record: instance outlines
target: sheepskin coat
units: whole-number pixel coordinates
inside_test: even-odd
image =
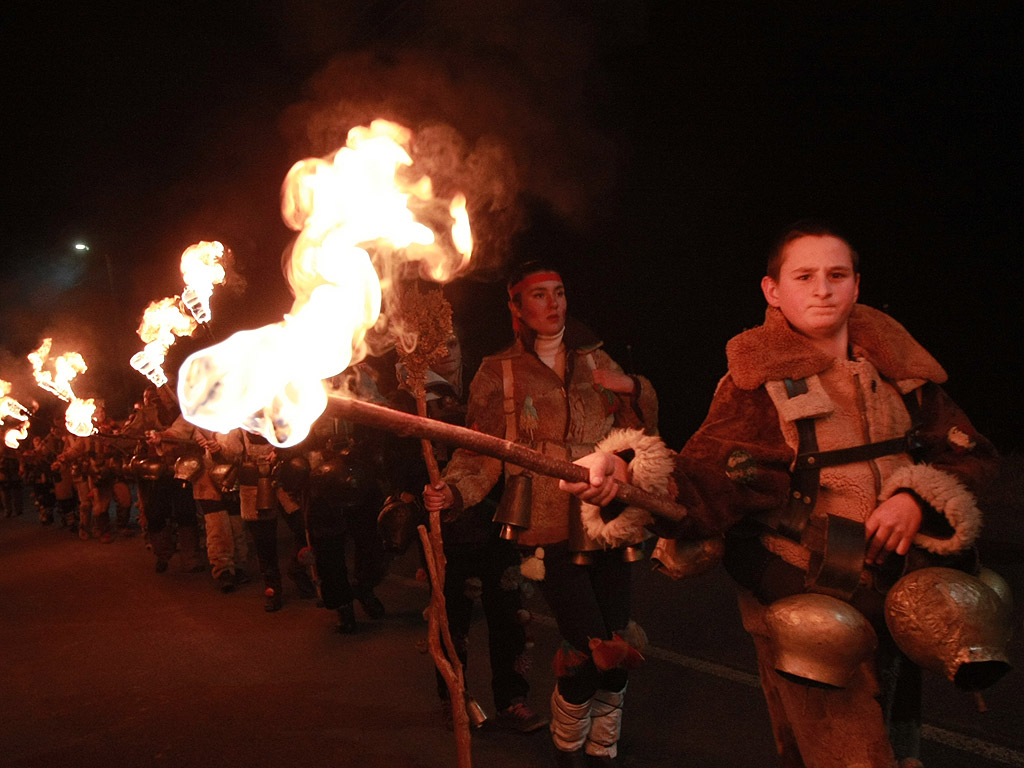
[[[925,503],[924,520],[914,545],[939,555],[954,554],[974,544],[982,521],[976,503],[978,491],[995,471],[995,450],[939,386],[947,377],[939,363],[890,316],[863,305],[856,305],[849,321],[850,355],[845,361],[830,358],[793,330],[778,309],[768,307],[764,324],[735,336],[727,345],[729,370],[718,386],[707,419],[678,456],[673,478],[689,515],[676,537],[727,534],[726,562],[729,566],[730,535],[742,530],[748,541],[753,530],[765,549],[806,572],[811,552],[823,546],[826,515],[836,515],[863,523],[879,503],[901,490],[909,490]],[[920,404],[920,435],[924,448],[914,457],[904,453],[822,469],[820,491],[806,530],[798,543],[772,531],[788,502],[791,474],[798,448],[797,419],[813,418],[820,452],[899,438],[912,426],[902,395],[911,392]],[[808,392],[789,398],[783,379],[806,379]]]
[[[617,395],[593,383],[594,369],[623,370],[601,348],[601,342],[585,327],[568,320],[563,338],[566,350],[565,381],[535,355],[528,328],[514,344],[497,354],[484,359],[471,384],[466,423],[473,429],[502,438],[511,439],[552,457],[572,461],[594,451],[595,445],[615,427],[639,429],[649,434],[657,433],[657,398],[651,383],[642,377],[634,376],[638,389],[630,396]],[[580,501],[558,489],[558,479],[540,475],[532,475],[531,526],[519,534],[519,545],[533,547],[568,541],[571,515],[580,518]],[[454,452],[442,475],[455,494],[455,513],[481,502],[503,474],[516,474],[522,469],[461,448]],[[514,436],[509,434],[506,420],[503,369],[510,367],[513,381],[512,415]]]

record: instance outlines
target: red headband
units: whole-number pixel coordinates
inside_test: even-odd
[[[524,289],[539,282],[554,281],[563,282],[560,276],[557,272],[551,271],[543,271],[530,274],[526,276],[508,289],[510,298],[514,298],[517,294],[521,293]]]

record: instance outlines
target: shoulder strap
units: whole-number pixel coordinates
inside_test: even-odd
[[[820,466],[814,462],[801,464],[801,457],[807,454],[817,454],[817,447],[814,420],[810,417],[799,419],[795,422],[799,440],[798,444],[796,466],[791,475],[791,481],[789,502],[777,526],[778,532],[795,541],[799,541],[817,498],[820,481]],[[786,378],[784,382],[788,397],[792,398],[798,395],[807,393],[808,389],[805,379],[792,379]]]
[[[501,358],[503,391],[504,397],[503,406],[506,428],[505,439],[515,443],[518,437],[516,421],[514,393],[514,378],[511,358]]]

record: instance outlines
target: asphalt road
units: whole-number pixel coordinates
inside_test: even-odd
[[[40,526],[27,504],[25,516],[0,520],[0,708],[0,765],[12,768],[140,766],[246,768],[325,765],[376,768],[449,768],[457,765],[454,738],[441,724],[422,611],[428,599],[426,586],[414,579],[415,557],[398,558],[378,592],[389,615],[374,623],[359,614],[360,631],[348,636],[334,632],[335,616],[287,588],[282,611],[265,614],[256,581],[227,596],[219,593],[208,574],[181,574],[174,559],[167,574],[154,574],[154,559],[141,538],[83,542],[59,528]],[[766,768],[773,764],[771,736],[756,678],[751,644],[739,625],[731,585],[720,570],[686,582],[674,583],[640,565],[636,587],[636,613],[651,641],[646,664],[630,678],[619,761],[627,768]],[[929,675],[923,760],[927,768],[994,768],[1024,765],[1021,673],[1016,669],[984,695],[988,711],[980,713],[974,698]],[[546,731],[523,737],[488,724],[472,735],[473,765],[482,768],[520,768],[553,765]],[[545,606],[536,597],[528,601],[536,616],[531,628],[535,638],[532,703],[544,710],[553,681],[549,665],[558,640]],[[998,525],[991,529],[990,565],[1010,579],[1018,595],[1024,595],[1019,539],[1006,541]],[[468,687],[491,713],[483,620],[478,615],[471,640]],[[1018,669],[1024,661],[1019,599],[1011,657]]]

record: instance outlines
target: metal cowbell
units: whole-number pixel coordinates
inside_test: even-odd
[[[500,538],[510,541],[516,541],[520,531],[530,527],[532,503],[532,476],[526,473],[509,476],[506,480],[506,485],[501,500],[493,518],[494,522],[501,523]]]

